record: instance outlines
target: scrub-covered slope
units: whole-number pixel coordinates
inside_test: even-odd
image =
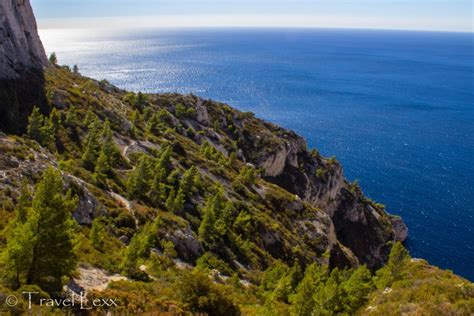
[[[151,95],[128,93],[109,84],[88,79],[63,67],[53,66],[45,71],[48,116],[35,109],[30,116],[26,135],[20,136],[0,135],[0,192],[3,232],[1,242],[6,284],[13,290],[33,283],[55,296],[59,295],[58,282],[28,280],[28,269],[12,278],[10,251],[22,212],[26,207],[26,225],[41,208],[40,188],[55,175],[48,167],[61,170],[59,176],[71,198],[71,216],[75,224],[70,227],[75,246],[69,254],[74,257],[75,267],[67,273],[69,291],[86,291],[91,296],[99,293],[121,297],[122,310],[183,310],[202,311],[214,314],[257,313],[289,313],[300,305],[297,295],[305,295],[303,284],[327,284],[309,299],[317,310],[333,308],[319,301],[334,282],[342,288],[331,295],[342,301],[334,311],[354,313],[373,300],[388,307],[383,291],[400,279],[417,283],[417,275],[389,271],[377,276],[370,275],[386,263],[392,242],[406,238],[406,228],[401,220],[386,213],[383,206],[365,198],[359,186],[344,179],[340,165],[335,159],[321,157],[316,150],[308,150],[303,139],[292,132],[255,118],[253,114],[240,112],[226,105],[190,95],[165,94]],[[457,301],[472,298],[471,284],[448,273],[443,282],[462,284],[454,296],[442,297],[453,311],[467,310],[466,303],[456,305]],[[362,296],[350,304],[350,287],[366,283],[366,290],[355,290]],[[216,301],[199,304],[197,297],[206,297],[214,293]],[[192,294],[194,282],[211,282]],[[408,259],[402,259],[395,266],[410,268]],[[130,300],[145,295],[138,307]],[[400,306],[408,302],[398,297],[392,301]],[[441,273],[425,264],[436,275]]]

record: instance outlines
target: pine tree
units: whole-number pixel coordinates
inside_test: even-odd
[[[194,177],[193,182],[195,190],[198,192],[202,190],[202,180],[200,172],[197,170],[195,171],[197,171]]]
[[[384,267],[377,271],[376,276],[375,282],[378,288],[382,289],[388,286],[391,286],[392,283],[401,277],[401,272],[403,268],[404,263],[409,257],[409,253],[399,241],[392,246],[388,261]]]
[[[127,188],[128,196],[133,199],[140,198],[144,196],[147,192],[149,188],[148,182],[149,178],[149,173],[148,169],[149,167],[148,160],[147,156],[143,155],[135,169],[133,170],[128,179],[127,184]]]
[[[61,121],[61,116],[59,112],[56,108],[53,108],[49,116],[50,122],[51,120],[51,124],[53,127],[55,135],[56,134],[60,127],[62,122]]]
[[[216,234],[220,237],[224,236],[228,230],[232,223],[233,215],[235,211],[235,209],[232,202],[228,201],[222,211],[217,215],[216,216],[216,221],[214,225],[214,229]]]
[[[85,126],[89,126],[95,121],[98,119],[96,115],[89,109],[86,114],[84,119],[83,123]]]
[[[167,199],[166,185],[158,180],[159,176],[156,176],[151,187],[150,194],[150,198],[154,205],[161,206]]]
[[[179,189],[180,177],[181,174],[179,170],[176,169],[172,171],[167,178],[167,183],[172,186],[175,190]]]
[[[308,316],[313,315],[313,311],[315,304],[313,296],[319,283],[324,283],[327,276],[328,269],[327,266],[320,265],[316,263],[314,263],[307,267],[305,272],[304,277],[298,285],[294,294],[289,297],[289,300],[292,306],[291,311],[292,315],[299,316]]]
[[[64,194],[63,189],[63,182],[60,173],[53,168],[49,168],[45,172],[40,182],[36,187],[36,191],[33,200],[29,222],[35,235],[35,243],[33,249],[32,260],[32,264],[28,272],[28,276],[27,283],[41,285],[43,289],[53,292],[61,290],[61,278],[71,272],[75,268],[76,258],[73,249],[74,244],[73,239],[73,231],[74,223],[71,214],[77,203],[76,199],[71,198],[71,193]]]
[[[110,126],[110,122],[106,119],[102,133],[102,137],[103,145],[102,150],[104,153],[105,157],[107,157],[109,165],[112,166],[116,164],[119,158],[120,154],[120,152],[113,138],[113,133]]]
[[[205,209],[200,226],[198,231],[200,240],[206,244],[209,245],[213,243],[213,234],[214,230],[215,216],[211,209]]]
[[[175,116],[179,118],[180,118],[184,117],[186,113],[186,109],[184,105],[180,103],[178,103],[175,107]]]
[[[275,289],[271,295],[271,299],[286,302],[288,302],[289,297],[294,291],[303,277],[303,276],[299,262],[295,262],[289,271],[289,273],[280,279]]]
[[[213,245],[217,238],[215,228],[217,217],[221,212],[222,203],[223,197],[223,190],[221,187],[216,194],[210,198],[209,198],[203,211],[202,220],[198,232],[200,240],[209,246]]]
[[[143,112],[143,118],[145,121],[149,121],[152,117],[154,113],[154,112],[153,108],[149,107],[147,107]]]
[[[31,207],[30,194],[26,181],[23,181],[20,190],[20,194],[15,211],[16,215],[15,219],[10,223],[7,232],[9,232],[6,246],[0,257],[0,259],[4,265],[4,273],[2,273],[5,280],[10,283],[12,288],[17,289],[26,281],[26,272],[31,262],[31,241],[33,237],[30,227],[26,223],[28,218],[29,208]]]
[[[72,108],[67,111],[67,112],[65,120],[65,124],[71,127],[74,127],[76,123],[77,125],[78,120],[77,118],[76,111]]]
[[[96,249],[100,251],[103,251],[103,247],[104,243],[103,240],[103,236],[105,229],[105,227],[102,221],[98,218],[96,218],[92,223],[92,225],[90,233],[90,239],[92,246]]]
[[[175,195],[176,193],[174,188],[173,187],[170,191],[170,192],[166,201],[165,206],[168,211],[173,212],[175,208],[175,200],[176,196]]]
[[[157,227],[159,222],[159,218],[152,223],[147,223],[143,228],[143,229],[134,235],[130,243],[124,252],[123,261],[121,265],[121,269],[128,277],[140,279],[146,278],[146,275],[139,270],[138,265],[138,261],[143,258],[144,259],[150,257],[150,248],[156,243]]]
[[[173,210],[176,213],[182,212],[184,208],[185,199],[185,195],[182,189],[179,189],[178,192],[174,201]]]
[[[53,121],[53,116],[43,120],[43,125],[40,129],[41,136],[41,140],[40,143],[44,146],[49,148],[53,150],[55,148],[55,144],[57,124],[56,127]]]
[[[73,249],[73,230],[74,224],[71,213],[75,206],[77,201],[71,198],[70,192],[63,194],[63,183],[60,173],[51,167],[45,171],[40,181],[36,186],[36,190],[26,223],[17,223],[8,241],[6,249],[3,255],[7,268],[7,274],[14,275],[18,286],[25,284],[36,284],[51,294],[61,290],[62,277],[68,275],[75,267],[76,259]]]
[[[160,130],[160,121],[157,114],[155,113],[147,122],[146,129],[147,127],[147,132],[153,135],[158,135]]]
[[[89,130],[84,143],[85,147],[84,152],[82,156],[82,161],[85,168],[89,170],[94,170],[95,165],[98,157],[100,153],[99,151],[100,123],[97,117],[89,126]]]
[[[75,74],[79,74],[79,67],[75,64],[73,67],[73,71]]]
[[[185,197],[189,197],[194,191],[194,181],[196,178],[197,172],[198,172],[196,167],[194,166],[193,166],[184,173],[182,178],[180,182],[180,189],[185,195]]]
[[[158,165],[159,164],[158,168],[163,168],[168,171],[170,167],[172,154],[172,150],[171,146],[168,146],[163,149],[159,159]]]
[[[313,298],[314,298],[315,306],[313,311],[317,312],[321,315],[332,315],[339,314],[342,310],[342,305],[339,300],[339,296],[340,272],[336,267],[331,273],[326,281],[327,282],[320,282],[316,288]]]
[[[58,62],[56,53],[54,52],[50,54],[49,58],[49,62],[54,65],[57,65]]]
[[[42,134],[41,129],[43,125],[44,119],[44,117],[40,112],[38,107],[34,107],[33,110],[28,119],[29,123],[28,122],[27,132],[29,137],[41,143],[42,141]]]
[[[352,314],[364,304],[367,300],[368,296],[372,289],[373,285],[371,272],[367,268],[365,265],[363,265],[353,271],[349,279],[342,284],[341,287],[343,291],[342,300],[344,307],[345,313]]]
[[[131,116],[131,129],[130,131],[132,136],[136,136],[137,134],[141,118],[139,112],[135,110],[134,110]]]
[[[256,179],[256,174],[255,169],[251,166],[246,166],[242,168],[239,174],[239,179],[245,184],[249,186],[254,184]]]
[[[172,121],[170,113],[165,109],[161,109],[161,110],[157,112],[157,117],[160,123],[161,123],[169,125],[173,122]]]
[[[227,165],[228,167],[232,167],[235,163],[237,160],[237,156],[235,152],[231,152],[229,156]]]
[[[3,264],[3,278],[10,284],[13,289],[17,289],[26,283],[28,272],[32,264],[33,245],[35,241],[35,237],[30,223],[23,223],[19,221],[14,221],[11,226],[11,231],[5,248],[2,253],[1,260]],[[17,218],[21,217],[17,213]]]
[[[98,158],[96,164],[94,171],[94,179],[97,183],[102,184],[104,183],[108,175],[111,173],[112,169],[109,162],[109,157],[106,155],[104,150],[101,150]]]

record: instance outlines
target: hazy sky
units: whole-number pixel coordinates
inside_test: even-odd
[[[473,19],[474,13],[473,0],[237,0],[66,0],[31,0],[41,28],[58,27],[127,27],[136,26],[140,27],[153,26],[275,26],[369,28],[437,30],[462,31],[473,31]]]

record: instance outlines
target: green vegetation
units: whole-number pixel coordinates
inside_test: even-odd
[[[256,119],[252,113],[241,113],[227,106],[190,95],[127,93],[111,88],[108,82],[98,82],[80,76],[77,69],[54,67],[46,71],[46,88],[50,109],[42,114],[36,107],[30,115],[27,136],[0,135],[0,166],[9,182],[0,182],[0,248],[1,294],[16,294],[25,288],[33,288],[44,297],[63,297],[62,287],[70,278],[79,282],[85,270],[102,269],[109,274],[119,273],[127,279],[112,282],[102,291],[89,291],[89,297],[115,297],[119,305],[113,312],[125,314],[148,312],[187,313],[192,312],[213,315],[387,315],[394,311],[425,315],[455,314],[468,315],[473,308],[473,289],[471,283],[448,272],[437,269],[422,261],[411,259],[401,244],[394,244],[386,265],[377,271],[354,264],[350,266],[332,253],[335,246],[331,230],[331,220],[325,212],[268,179],[262,165],[274,161],[280,149],[297,140],[292,133]],[[328,180],[339,169],[336,160],[322,158],[317,151],[302,151],[294,168],[325,194]],[[354,200],[366,201],[383,221],[390,223],[381,206],[364,199],[358,185],[346,183],[344,187]],[[17,310],[0,308],[0,312],[19,314],[26,311],[25,299],[21,299]],[[37,311],[48,315],[63,314],[68,311],[57,309],[41,309],[36,305]]]
[[[29,123],[27,129],[29,137],[37,141],[41,144],[46,147],[53,148],[55,140],[55,131],[57,127],[60,123],[57,117],[57,111],[55,110],[51,113],[50,117],[47,119],[40,113],[38,108],[34,107],[32,113],[29,118]]]
[[[76,200],[71,198],[70,192],[64,195],[63,184],[60,173],[49,167],[45,172],[41,180],[37,185],[31,207],[27,211],[27,215],[21,213],[26,211],[19,207],[17,211],[17,217],[10,225],[11,232],[6,247],[2,255],[5,265],[5,278],[10,281],[15,289],[25,284],[30,285],[34,284],[51,293],[60,292],[62,285],[62,277],[72,272],[75,266],[76,258],[73,250],[74,246],[74,240],[73,236],[74,224],[72,220],[71,213],[75,206]]]
[[[58,62],[56,53],[54,52],[50,54],[49,58],[49,62],[54,65],[57,65]]]

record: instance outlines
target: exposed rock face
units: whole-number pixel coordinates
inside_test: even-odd
[[[175,228],[168,233],[165,238],[172,241],[175,246],[176,250],[181,257],[190,262],[196,260],[204,251],[201,244],[195,235],[189,227],[184,228]]]
[[[73,213],[73,217],[79,225],[86,225],[91,226],[94,218],[104,214],[105,212],[102,206],[91,192],[87,188],[87,183],[76,177],[71,175],[65,175],[65,177],[68,181],[70,186],[72,186],[77,194],[78,198],[78,203],[76,208]]]
[[[397,217],[393,217],[392,216],[391,221],[395,236],[396,241],[403,241],[407,239],[408,235],[408,228],[401,218]]]
[[[36,23],[29,0],[0,0],[0,130],[10,133],[24,133],[28,115],[34,106],[38,106],[45,113],[49,112],[45,100],[43,68],[49,64],[43,47],[38,35]]]
[[[180,97],[175,96],[181,103],[195,107],[200,115],[196,116],[199,123],[193,127],[198,130],[206,129],[207,141],[226,156],[228,152],[222,145],[223,133],[234,140],[236,145],[234,149],[240,159],[262,170],[264,179],[275,184],[300,198],[304,201],[326,213],[330,223],[322,224],[327,229],[317,236],[310,233],[318,231],[317,226],[304,232],[298,224],[298,217],[293,217],[293,230],[299,236],[307,235],[317,241],[322,249],[314,249],[316,254],[323,249],[331,251],[331,266],[352,266],[365,263],[371,269],[378,269],[386,261],[390,248],[390,241],[404,241],[407,237],[407,229],[403,221],[388,214],[381,205],[375,203],[366,198],[357,184],[349,183],[344,177],[342,168],[336,160],[321,157],[318,153],[308,151],[306,141],[295,133],[264,121],[257,119],[250,113],[238,113],[227,110],[220,112],[213,102],[201,100],[193,96]],[[263,242],[260,246],[273,254],[287,253],[279,235],[269,231],[261,231]],[[216,123],[224,127],[217,131],[213,128]],[[328,227],[332,227],[335,237],[331,238]],[[304,218],[305,226],[310,227],[309,218]],[[228,130],[229,124],[235,127],[233,131]],[[321,217],[315,222],[326,223]],[[280,207],[288,212],[292,207]],[[210,119],[201,119],[206,115]]]
[[[298,153],[304,150],[305,144],[302,139],[295,142],[286,142],[281,145],[275,153],[270,155],[267,159],[260,163],[261,167],[263,167],[265,171],[265,175],[273,177],[281,175],[287,166],[298,168]]]
[[[100,269],[87,266],[82,266],[77,269],[75,278],[71,279],[68,284],[66,288],[70,291],[80,295],[82,293],[89,293],[92,291],[101,291],[105,290],[110,283],[125,280],[128,278],[116,274],[110,275],[105,271]]]
[[[386,213],[383,208],[365,198],[359,187],[346,181],[341,167],[337,161],[310,154],[307,150],[304,139],[289,131],[269,126],[273,128],[272,133],[262,130],[253,135],[247,135],[244,146],[244,154],[248,161],[263,169],[265,175],[265,179],[274,183],[297,195],[314,206],[324,210],[331,218],[335,228],[335,232],[340,245],[333,248],[333,256],[332,263],[337,266],[358,263],[366,264],[373,269],[380,267],[386,259],[390,249],[389,241],[404,241],[407,237],[407,228],[401,219],[395,218]],[[318,168],[323,171],[318,175]]]
[[[20,79],[24,74],[33,69],[40,70],[48,63],[44,49],[37,32],[37,26],[29,0],[0,0],[0,79]]]

